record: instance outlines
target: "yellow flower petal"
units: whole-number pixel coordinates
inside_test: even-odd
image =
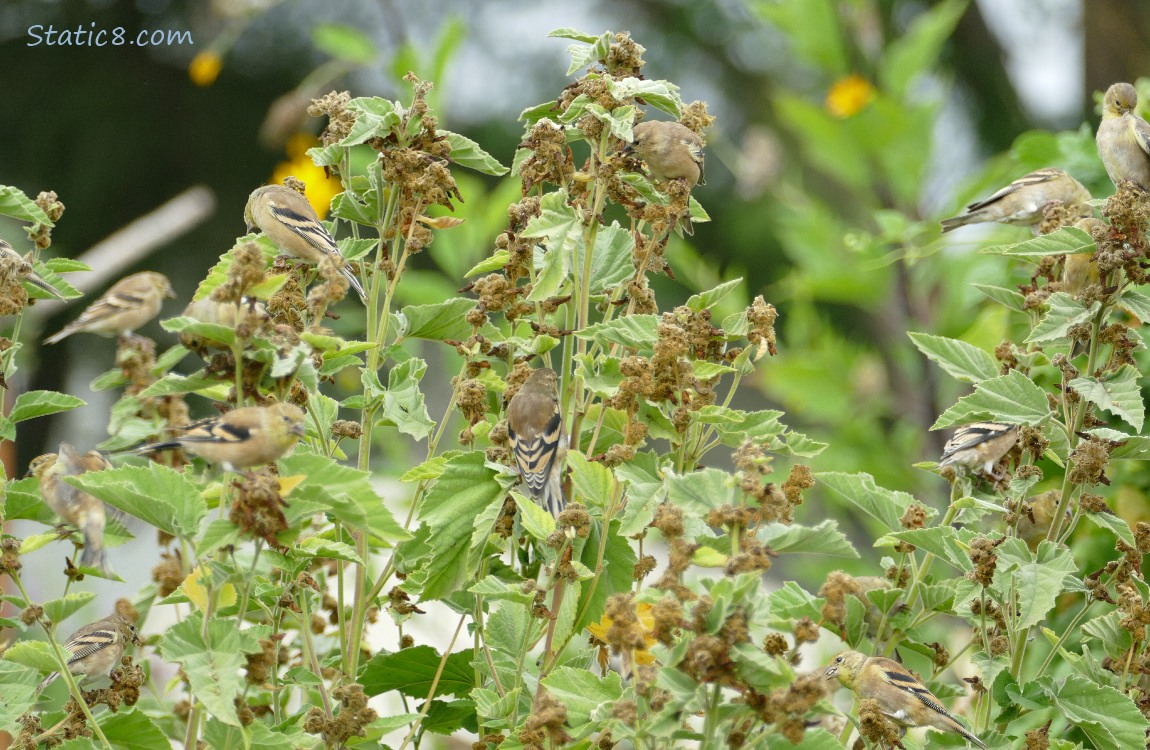
[[[216,53],[210,51],[197,54],[189,65],[189,77],[195,85],[203,87],[211,86],[216,80],[222,68],[222,60]]]
[[[871,83],[856,73],[836,80],[826,97],[825,104],[826,109],[835,117],[844,118],[852,116],[860,111],[874,99],[876,92]]]
[[[200,582],[200,577],[206,577],[210,573],[205,566],[200,566],[187,576],[181,585],[181,589],[187,598],[201,611],[206,611],[208,604],[208,591]],[[225,584],[218,594],[217,608],[229,606],[236,602],[236,592],[233,584]]]

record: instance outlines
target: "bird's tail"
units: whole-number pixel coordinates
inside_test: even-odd
[[[539,498],[540,505],[550,512],[556,520],[565,507],[566,503],[562,487],[562,472],[552,470]]]
[[[64,301],[66,298],[58,291],[44,280],[35,275],[30,275],[23,280],[32,284],[43,291],[51,295],[58,300]]]
[[[113,574],[114,572],[107,561],[106,551],[102,545],[102,539],[96,539],[96,534],[92,533],[84,533],[84,548],[81,554],[80,566],[96,568],[105,574]]]
[[[40,683],[36,689],[37,694],[42,691],[60,676],[58,672],[53,672]]]
[[[64,329],[43,340],[43,344],[53,344],[58,342],[69,336],[77,330],[68,325]]]
[[[368,301],[368,296],[362,284],[356,274],[345,264],[341,270],[343,275],[347,278],[351,286],[365,303]]]
[[[941,224],[942,233],[946,233],[969,223],[967,214],[953,217],[941,220],[940,224]]]
[[[988,746],[972,733],[964,729],[960,729],[958,732],[962,737],[975,746],[983,750],[989,750]]]
[[[166,450],[173,450],[182,447],[180,443],[176,441],[169,441],[167,442],[154,443],[141,446],[131,451],[132,455],[149,455]]]
[[[960,735],[968,742],[983,750],[989,750],[988,746],[984,743],[955,718],[948,713],[943,712],[938,718],[940,720],[934,725],[939,729],[945,729]],[[940,725],[945,723],[945,727]]]

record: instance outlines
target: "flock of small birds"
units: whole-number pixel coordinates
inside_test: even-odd
[[[149,453],[177,447],[232,471],[274,462],[291,449],[304,432],[304,411],[288,403],[261,407],[245,407],[189,425],[169,440],[141,447],[136,452]],[[557,517],[565,504],[561,477],[567,444],[558,395],[558,375],[547,367],[534,370],[508,403],[506,411],[515,464],[529,495]],[[835,657],[824,673],[861,697],[876,700],[881,712],[901,728],[929,727],[958,735],[983,750],[988,747],[953,716],[913,673],[892,659],[846,650]],[[1033,227],[1042,220],[1045,207],[1056,201],[1068,209],[1072,218],[1091,222],[1090,192],[1062,169],[1044,168],[1021,177],[986,198],[970,204],[963,214],[941,221],[943,233],[977,222],[996,222]],[[284,253],[311,264],[331,255],[362,299],[368,297],[360,280],[344,263],[335,242],[303,195],[286,186],[265,186],[252,192],[244,212],[249,227],[258,226]],[[71,445],[61,444],[59,452],[34,459],[30,471],[39,477],[42,497],[55,513],[81,531],[86,546],[80,563],[109,571],[101,540],[105,521],[101,502],[58,479],[108,467],[106,459],[95,450],[81,456]],[[1150,192],[1150,125],[1136,114],[1137,94],[1129,83],[1116,83],[1106,92],[1102,120],[1095,137],[1099,155],[1113,183],[1128,181]],[[169,280],[159,273],[141,272],[121,280],[64,329],[46,340],[51,344],[77,332],[128,336],[157,315],[164,298],[173,295]],[[649,121],[636,125],[629,150],[643,159],[656,182],[680,179],[692,186],[703,183],[703,143],[699,135],[677,122]],[[958,466],[999,479],[994,467],[1018,441],[1020,425],[980,421],[960,427],[946,445],[938,467]],[[136,638],[133,626],[118,614],[78,629],[66,642],[71,673],[84,677],[100,677],[117,663],[127,643]],[[1082,256],[1082,263],[1067,264],[1068,284],[1082,286],[1090,279],[1090,256]],[[58,297],[57,292],[29,268],[22,279]],[[0,253],[16,255],[9,245],[0,243]],[[53,673],[39,687],[52,682]]]

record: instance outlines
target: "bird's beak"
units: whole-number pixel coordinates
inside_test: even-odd
[[[255,226],[254,222],[248,221],[245,222],[246,232],[248,234],[252,233]]]
[[[837,676],[837,668],[834,666],[830,666],[825,670],[824,674],[824,678],[828,680],[833,679]]]
[[[291,434],[293,434],[299,437],[303,437],[306,432],[306,426],[303,424],[293,424],[290,429]]]
[[[172,299],[176,298],[176,294],[174,289],[169,285],[165,292],[165,297]]]

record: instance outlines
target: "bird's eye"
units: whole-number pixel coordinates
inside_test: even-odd
[[[834,660],[836,664],[841,664],[843,660],[843,657],[839,656]]]

